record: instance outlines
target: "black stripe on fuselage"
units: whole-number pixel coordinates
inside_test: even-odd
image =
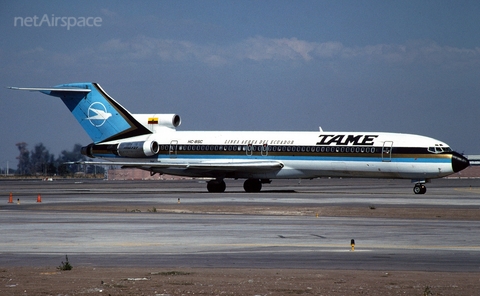
[[[140,123],[124,108],[112,98],[96,83],[92,83],[97,90],[115,109],[118,113],[120,115],[125,119],[130,126],[130,128],[123,131],[113,136],[102,141],[103,142],[113,141],[131,137],[139,136],[153,133]]]
[[[247,155],[252,155],[257,156],[261,155],[280,156],[317,156],[321,155],[330,156],[375,157],[393,155],[400,157],[434,157],[440,154],[452,154],[449,152],[435,153],[429,152],[427,148],[423,147],[395,147],[391,148],[387,147],[361,146],[307,146],[257,145],[248,146],[246,145],[209,145],[203,144],[199,145],[185,144],[162,144],[160,148],[159,154],[196,155],[236,155],[240,156]]]

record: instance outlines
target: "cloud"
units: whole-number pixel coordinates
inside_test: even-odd
[[[316,63],[324,61],[340,63],[346,61],[360,63],[381,63],[389,65],[428,65],[444,67],[450,69],[475,68],[480,64],[480,48],[469,49],[446,46],[442,46],[432,41],[409,41],[404,44],[379,44],[360,47],[348,47],[339,42],[330,41],[321,43],[302,40],[295,38],[267,38],[259,36],[245,39],[232,44],[225,45],[211,44],[201,44],[189,41],[157,38],[145,36],[138,36],[132,39],[124,40],[117,38],[111,39],[99,44],[97,48],[84,48],[74,52],[50,53],[51,57],[56,59],[53,64],[64,62],[71,66],[87,59],[100,62],[110,62],[130,64],[168,62],[199,62],[210,66],[219,67],[249,61],[257,63],[262,63],[267,61]],[[40,53],[45,57],[48,53],[42,48],[34,48],[22,52],[21,56],[34,55]]]
[[[344,46],[339,42],[326,42],[324,43],[320,43],[315,46],[312,52],[316,57],[321,58],[331,58],[335,56],[339,56],[340,53],[344,50]]]
[[[315,50],[315,44],[299,40],[295,38],[271,39],[260,37],[250,38],[232,45],[228,45],[224,47],[212,44],[205,45],[197,44],[192,42],[167,39],[159,39],[143,36],[139,36],[131,40],[112,39],[105,42],[99,46],[99,52],[107,57],[114,57],[124,60],[160,59],[163,61],[175,62],[198,61],[215,66],[219,66],[244,60],[250,60],[259,62],[269,60],[291,61],[296,60],[301,60],[308,61],[313,59],[310,53]]]
[[[385,44],[369,45],[364,47],[348,48],[338,45],[336,48],[338,55],[345,59],[356,59],[371,62],[379,62],[391,64],[404,65],[418,64],[423,65],[442,66],[447,68],[470,67],[475,67],[479,65],[480,61],[480,48],[469,49],[446,46],[442,46],[433,41],[425,40],[414,40],[409,41],[404,44]]]
[[[139,36],[131,40],[112,39],[100,44],[99,49],[100,56],[110,59],[132,61],[144,61],[148,60],[153,61],[183,62],[195,60],[210,64],[221,64],[225,62],[222,56],[221,50],[216,50],[214,46],[203,46],[187,41],[182,41],[166,39],[159,39],[143,36]]]
[[[102,8],[101,10],[100,8],[100,12],[104,15],[108,17],[115,18],[119,15],[117,13],[110,10],[106,8]]]
[[[302,59],[306,61],[313,59],[310,54],[315,48],[316,44],[292,38],[272,39],[260,37],[256,37],[254,38],[250,38],[237,44],[232,48],[233,52],[237,52],[237,57],[241,59],[247,59],[256,61],[269,60],[293,60]]]
[[[480,48],[470,49],[443,46],[431,41],[410,41],[403,44],[383,44],[369,45],[362,47],[347,47],[339,42],[326,42],[322,43],[310,42],[293,38],[283,38],[279,39],[260,37],[249,38],[233,44],[222,46],[211,44],[205,45],[187,41],[159,39],[141,36],[130,41],[110,40],[102,46],[107,53],[109,48],[111,53],[120,52],[124,58],[135,59],[160,59],[164,61],[182,62],[189,61],[197,61],[214,66],[218,66],[235,63],[247,60],[256,62],[273,61],[302,61],[308,63],[313,63],[317,61],[337,59],[338,61],[349,60],[357,60],[361,62],[375,62],[408,65],[414,63],[441,65],[450,67],[478,65],[480,61]]]

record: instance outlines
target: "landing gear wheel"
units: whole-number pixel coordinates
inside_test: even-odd
[[[413,189],[413,192],[416,194],[425,194],[426,192],[426,188],[424,184],[422,184],[418,183],[417,185],[416,183]]]
[[[226,185],[224,181],[222,180],[211,180],[207,182],[207,188],[208,192],[210,192],[221,193],[225,191],[226,187]]]
[[[262,187],[262,184],[260,180],[258,179],[247,179],[244,183],[243,187],[246,192],[260,192]]]

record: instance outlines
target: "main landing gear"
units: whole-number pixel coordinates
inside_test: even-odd
[[[413,192],[416,194],[425,194],[426,192],[426,186],[424,184],[420,183],[416,183],[413,189]]]
[[[244,183],[243,187],[246,193],[247,192],[260,192],[262,188],[262,184],[265,183],[269,183],[272,181],[268,179],[247,179]],[[223,179],[214,179],[216,180],[211,180],[207,182],[207,188],[208,192],[212,192],[219,193],[224,192],[226,188],[226,185]]]
[[[211,180],[207,182],[207,188],[208,192],[212,192],[221,193],[225,191],[226,187],[226,185],[223,179],[214,179],[216,180]]]
[[[247,179],[244,183],[243,187],[246,193],[247,192],[260,192],[262,187],[262,183],[261,180],[257,179]]]

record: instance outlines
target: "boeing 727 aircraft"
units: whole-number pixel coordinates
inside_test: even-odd
[[[195,177],[210,177],[207,187],[209,192],[224,192],[226,188],[224,178],[236,178],[245,179],[244,188],[246,192],[260,192],[263,183],[270,183],[272,179],[308,179],[320,177],[361,177],[411,179],[415,184],[413,190],[415,194],[424,194],[426,190],[425,183],[431,179],[444,177],[467,168],[469,164],[468,159],[453,150],[445,143],[429,137],[410,134],[375,132],[285,132],[199,131],[175,131],[182,121],[177,114],[132,114],[112,98],[96,83],[74,83],[42,88],[9,87],[16,90],[38,91],[61,99],[94,142],[82,148],[82,155],[107,160],[123,167],[136,168],[149,171],[152,175],[156,173]],[[85,161],[84,164],[106,164],[98,161]]]

